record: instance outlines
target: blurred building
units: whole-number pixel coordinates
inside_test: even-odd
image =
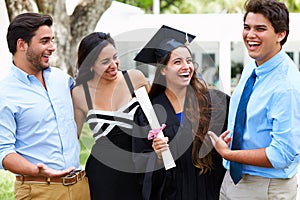
[[[243,14],[145,14],[141,9],[114,1],[109,9],[102,16],[96,28],[97,31],[109,32],[115,38],[121,62],[121,69],[136,68],[142,70],[151,82],[153,77],[154,67],[142,65],[133,61],[133,59],[138,52],[163,24],[192,34],[197,36],[191,45],[191,49],[194,54],[194,58],[199,65],[198,70],[199,76],[203,77],[208,83],[215,86],[229,94],[232,90],[237,82],[243,67],[250,59],[242,41]],[[300,27],[295,23],[300,21],[300,14],[290,13],[290,32],[287,43],[283,46],[286,51],[300,68]]]
[[[138,52],[162,25],[166,25],[187,32],[197,36],[190,46],[195,60],[199,64],[198,71],[199,77],[203,77],[209,84],[215,86],[229,94],[230,94],[238,80],[242,68],[249,60],[248,53],[244,47],[242,39],[243,19],[243,14],[146,14],[139,8],[118,2],[113,1],[111,6],[102,16],[95,30],[97,31],[108,32],[112,35],[116,42],[121,62],[121,69],[137,68],[143,71],[151,83],[153,77],[155,68],[150,66],[146,66],[132,60]],[[300,26],[295,23],[300,21],[300,14],[290,13],[290,34],[287,43],[283,46],[286,51],[300,68]],[[7,50],[6,39],[6,28],[0,30],[0,45],[1,56],[5,61],[1,57],[0,76],[4,74],[5,68],[10,61],[11,57]],[[8,27],[8,19],[4,2],[0,1],[0,21],[3,27]],[[74,9],[74,5],[69,6]],[[70,9],[68,13],[73,12]],[[75,0],[71,2],[77,3]]]

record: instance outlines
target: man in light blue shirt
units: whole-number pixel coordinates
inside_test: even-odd
[[[17,16],[11,23],[8,29],[7,39],[10,52],[13,54],[13,63],[11,69],[10,74],[0,82],[0,169],[6,169],[16,174],[16,186],[15,199],[23,198],[27,196],[33,199],[67,199],[70,195],[75,197],[74,199],[89,199],[89,190],[87,181],[85,177],[85,172],[81,170],[79,159],[80,148],[77,136],[77,131],[75,123],[71,93],[74,83],[73,79],[61,70],[57,68],[50,67],[48,62],[51,55],[55,50],[53,42],[54,37],[51,29],[52,19],[50,15],[42,15],[34,13],[26,13]],[[30,187],[33,183],[36,187]],[[24,183],[29,186],[24,187]]]
[[[275,0],[249,0],[245,5],[246,13],[244,17],[244,22],[243,39],[249,55],[253,60],[244,69],[240,81],[231,98],[228,125],[228,130],[218,137],[211,132],[209,133],[217,151],[221,154],[224,159],[224,165],[227,170],[230,170],[230,162],[242,163],[242,179],[235,185],[228,172],[226,173],[221,190],[220,199],[296,199],[297,191],[297,184],[296,175],[298,166],[300,147],[300,74],[299,70],[282,48],[287,39],[289,32],[289,14],[285,5]],[[253,71],[255,71],[256,78],[246,110],[246,117],[245,124],[242,135],[242,141],[240,150],[231,150],[233,133],[235,125],[237,110],[245,84]]]

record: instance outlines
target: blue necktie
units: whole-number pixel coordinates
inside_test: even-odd
[[[240,150],[241,148],[245,126],[246,120],[246,110],[249,99],[252,92],[252,89],[255,82],[256,76],[255,71],[254,69],[251,75],[248,79],[244,87],[237,111],[236,116],[233,135],[232,146],[231,150]],[[237,184],[240,180],[242,177],[242,164],[240,163],[230,161],[230,174],[234,183]]]

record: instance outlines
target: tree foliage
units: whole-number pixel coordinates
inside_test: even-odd
[[[288,4],[289,11],[292,12],[300,12],[300,0],[285,0],[283,1],[287,6]]]
[[[160,12],[163,13],[182,14],[195,13],[193,14],[200,13],[239,13],[243,12],[243,6],[246,0],[160,0]],[[153,0],[116,0],[121,2],[142,8],[146,13],[152,13],[153,7]],[[300,12],[300,0],[279,0],[285,3],[288,7],[290,12]]]
[[[37,12],[51,15],[54,20],[53,30],[54,30],[56,46],[56,52],[51,59],[51,65],[62,69],[73,75],[75,70],[77,46],[82,38],[84,36],[94,31],[95,28],[101,16],[104,12],[111,4],[113,0],[83,0],[78,3],[71,15],[67,15],[66,4],[65,0],[27,0],[23,1],[9,0],[5,0],[9,19],[10,21],[18,14],[26,12]]]

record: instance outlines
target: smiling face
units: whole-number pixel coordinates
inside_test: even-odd
[[[115,48],[112,44],[108,43],[108,45],[103,48],[94,64],[92,68],[96,75],[100,76],[102,78],[100,79],[111,81],[111,80],[115,80],[117,77],[118,70],[119,64],[119,60],[117,54],[117,52]]]
[[[19,57],[15,59],[16,64],[25,71],[30,74],[34,74],[43,70],[49,67],[49,58],[54,51],[55,51],[55,47],[53,43],[54,36],[53,35],[51,28],[45,25],[38,28],[34,35],[29,43],[25,42],[22,38],[18,39],[18,44],[20,51],[24,52],[25,53],[26,61],[18,59]]]
[[[243,37],[244,43],[248,51],[249,56],[254,59],[255,59],[258,66],[262,64],[271,58],[280,51],[281,47],[280,41],[285,37],[286,33],[287,32],[275,33],[274,29],[270,21],[261,14],[249,12],[245,19],[243,33]]]
[[[186,88],[189,84],[192,76],[194,72],[194,67],[192,58],[191,54],[187,48],[185,47],[178,47],[171,52],[170,58],[165,68],[162,69],[161,74],[165,76],[166,80],[167,87],[170,88]]]

